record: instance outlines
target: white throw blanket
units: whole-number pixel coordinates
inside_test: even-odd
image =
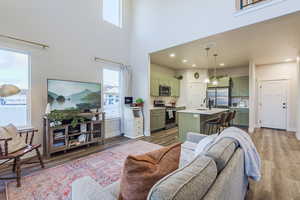
[[[213,145],[217,143],[219,141],[224,138],[232,138],[238,141],[238,142],[240,146],[244,151],[245,159],[245,171],[246,175],[256,181],[259,181],[261,178],[261,171],[260,173],[261,165],[261,160],[259,155],[254,144],[253,143],[251,138],[248,133],[238,128],[232,127],[226,129],[218,136],[211,137],[206,141],[201,144],[201,140],[199,143],[197,147],[196,153],[200,154],[199,150],[203,153]]]

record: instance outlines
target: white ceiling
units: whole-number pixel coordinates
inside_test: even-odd
[[[176,69],[181,69],[192,68],[193,63],[197,65],[197,68],[213,68],[216,65],[213,57],[214,52],[218,54],[217,63],[225,63],[225,67],[237,67],[248,66],[249,61],[253,60],[257,65],[282,62],[289,58],[294,59],[299,55],[300,45],[300,12],[298,12],[293,14],[274,19],[245,27],[235,30],[212,36],[185,44],[164,50],[151,54],[151,62],[157,64]],[[205,46],[210,43],[215,43],[217,46],[212,48],[209,53],[209,67],[208,67],[207,62]],[[172,58],[168,55],[175,53],[176,57]],[[186,63],[182,63],[183,58],[189,61]]]

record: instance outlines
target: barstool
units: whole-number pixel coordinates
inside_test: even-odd
[[[206,129],[206,133],[209,135],[216,133],[220,134],[223,124],[224,125],[226,114],[224,113],[222,113],[218,118],[206,121],[205,124]]]

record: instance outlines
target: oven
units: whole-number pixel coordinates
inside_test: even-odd
[[[174,107],[166,107],[166,126],[165,124],[166,129],[170,129],[171,128],[176,127],[176,108]]]
[[[159,88],[159,96],[171,96],[171,87],[167,86],[160,85]]]

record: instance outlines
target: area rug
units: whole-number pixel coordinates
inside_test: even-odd
[[[161,148],[158,145],[142,141],[135,141],[119,146],[72,161],[66,163],[62,165],[38,171],[21,178],[22,187],[18,188],[16,186],[16,182],[8,182],[6,192],[8,200],[71,200],[71,183],[78,179],[85,176],[89,176],[99,183],[100,185],[104,187],[116,181],[120,178],[124,161],[129,154],[134,155],[142,154],[151,151]]]

